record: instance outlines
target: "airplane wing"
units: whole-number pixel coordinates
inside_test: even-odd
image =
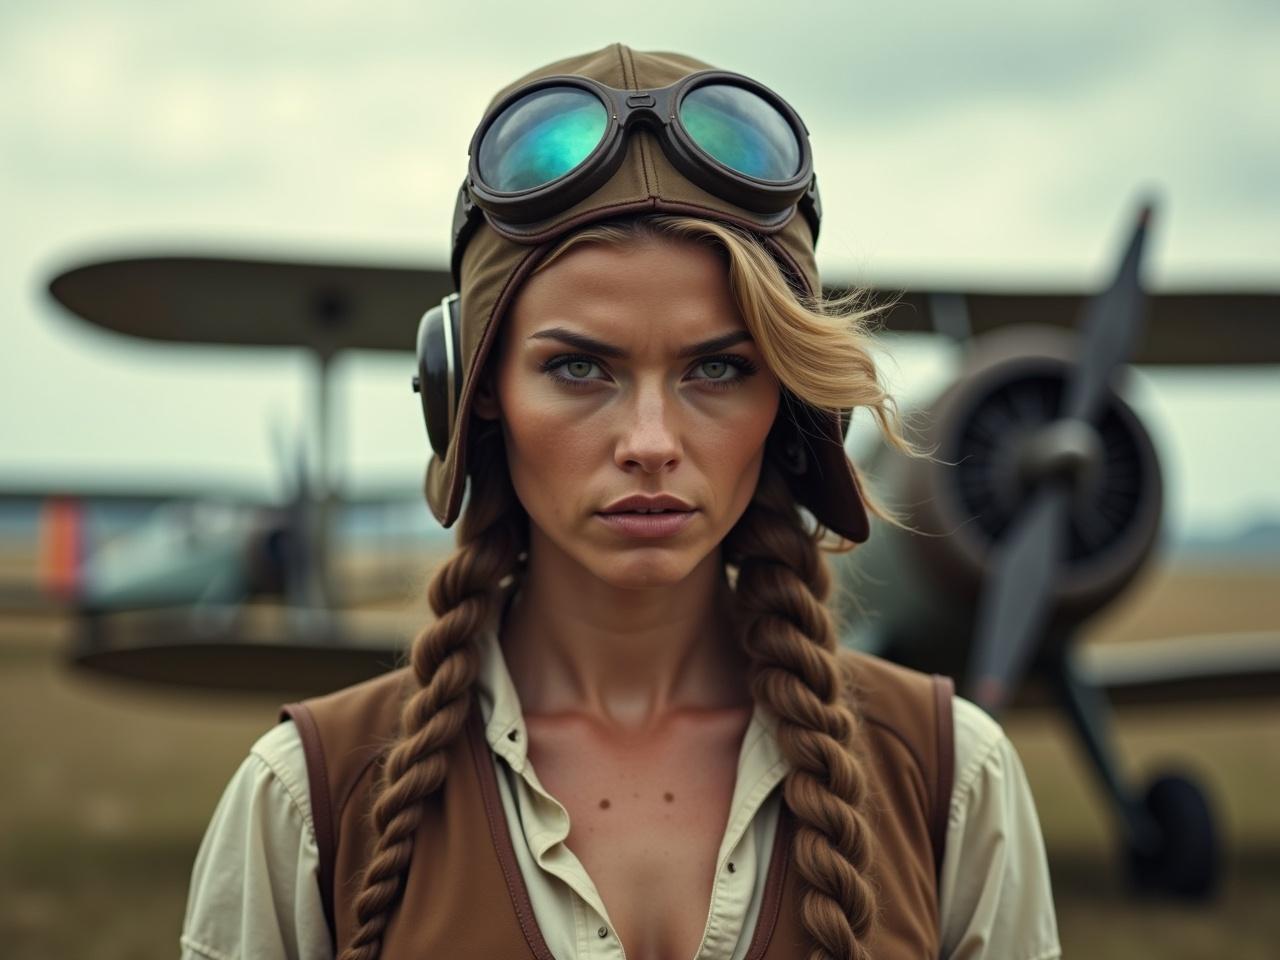
[[[1280,362],[1280,292],[1203,291],[1149,293],[1146,323],[1129,361],[1136,364],[1192,365],[1197,364],[1267,364]],[[1084,292],[999,292],[926,290],[882,287],[873,290],[874,302],[898,301],[882,315],[886,331],[938,333],[960,340],[1009,324],[1032,322],[1075,330],[1084,303],[1092,294]]]
[[[92,262],[61,273],[50,282],[50,292],[67,310],[96,325],[136,337],[173,342],[254,346],[306,346],[328,354],[344,348],[412,351],[418,322],[424,312],[454,290],[448,268],[373,266],[194,256],[159,256]]]
[[[142,611],[124,618],[114,615],[91,624],[71,657],[78,666],[136,681],[209,689],[299,695],[322,692],[370,678],[403,663],[414,630],[402,620],[373,627],[364,621],[361,634],[336,640],[335,625],[327,620],[283,633],[249,626],[238,611],[228,610],[225,624],[210,623],[193,631],[189,610]],[[1280,633],[1185,637],[1088,646],[1080,652],[1081,671],[1089,682],[1098,684],[1114,705],[1237,702],[1257,699],[1274,701],[1280,698]],[[1047,707],[1049,694],[1038,681],[1028,680],[1011,706],[1016,709]],[[370,612],[362,611],[356,616],[363,622]]]
[[[414,346],[417,320],[454,287],[446,266],[383,266],[199,256],[156,256],[90,262],[65,271],[50,281],[50,292],[64,307],[91,323],[129,335],[163,341],[258,346],[306,346],[327,353],[346,348],[411,351]],[[1130,361],[1139,364],[1255,364],[1280,362],[1280,293],[1270,291],[1203,290],[1149,294],[1147,323]],[[896,301],[883,315],[885,330],[938,333],[961,340],[1001,326],[1030,321],[1075,330],[1082,307],[1093,291],[969,291],[881,284],[870,291],[875,302]],[[842,293],[840,285],[829,285],[828,294]]]
[[[1104,690],[1110,702],[1117,705],[1146,704],[1177,704],[1258,700],[1280,701],[1280,632],[1244,632],[1236,633],[1193,635],[1146,640],[1084,645],[1073,652],[1083,680]],[[1048,691],[1038,682],[1028,681],[1012,706],[1019,707],[1039,707],[1047,704]]]
[[[368,679],[401,665],[420,625],[410,611],[367,610],[335,612],[321,609],[293,610],[264,604],[214,605],[192,608],[147,609],[84,619],[69,658],[76,667],[134,682],[219,691],[251,692],[289,698],[312,696]]]
[[[1182,702],[1212,700],[1237,700],[1256,697],[1280,699],[1280,631],[1186,636],[1124,643],[1086,645],[1079,650],[1081,667],[1086,676],[1108,692],[1114,703]]]

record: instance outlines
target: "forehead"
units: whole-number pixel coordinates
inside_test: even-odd
[[[725,255],[710,246],[679,238],[659,237],[619,245],[590,242],[575,246],[526,280],[514,300],[507,326],[507,338],[521,340],[545,327],[564,326],[629,347],[666,344],[673,350],[697,338],[744,327],[730,287]]]

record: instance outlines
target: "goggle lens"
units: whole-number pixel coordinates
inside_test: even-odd
[[[710,83],[695,88],[683,97],[679,110],[680,118],[686,130],[699,147],[719,162],[736,171],[759,180],[785,182],[796,176],[801,166],[801,150],[796,134],[784,116],[764,98],[741,87],[720,83]]]
[[[492,189],[502,192],[514,192],[533,189],[556,179],[571,171],[587,158],[604,137],[609,111],[598,98],[585,90],[569,87],[552,87],[533,92],[519,99],[500,114],[481,140],[477,160],[480,175]]]

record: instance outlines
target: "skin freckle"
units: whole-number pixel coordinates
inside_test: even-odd
[[[673,802],[674,798],[673,793],[669,792],[665,792],[663,796],[665,802],[669,803]]]
[[[608,809],[611,805],[610,800],[606,798],[602,798],[599,803],[599,807],[602,809]]]

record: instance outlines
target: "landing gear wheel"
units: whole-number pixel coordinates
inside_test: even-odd
[[[1159,830],[1159,846],[1154,850],[1141,850],[1134,848],[1129,851],[1130,879],[1139,892],[1203,901],[1211,896],[1217,884],[1219,869],[1219,852],[1213,818],[1203,791],[1189,778],[1174,774],[1166,774],[1153,779],[1144,798],[1145,807]]]

